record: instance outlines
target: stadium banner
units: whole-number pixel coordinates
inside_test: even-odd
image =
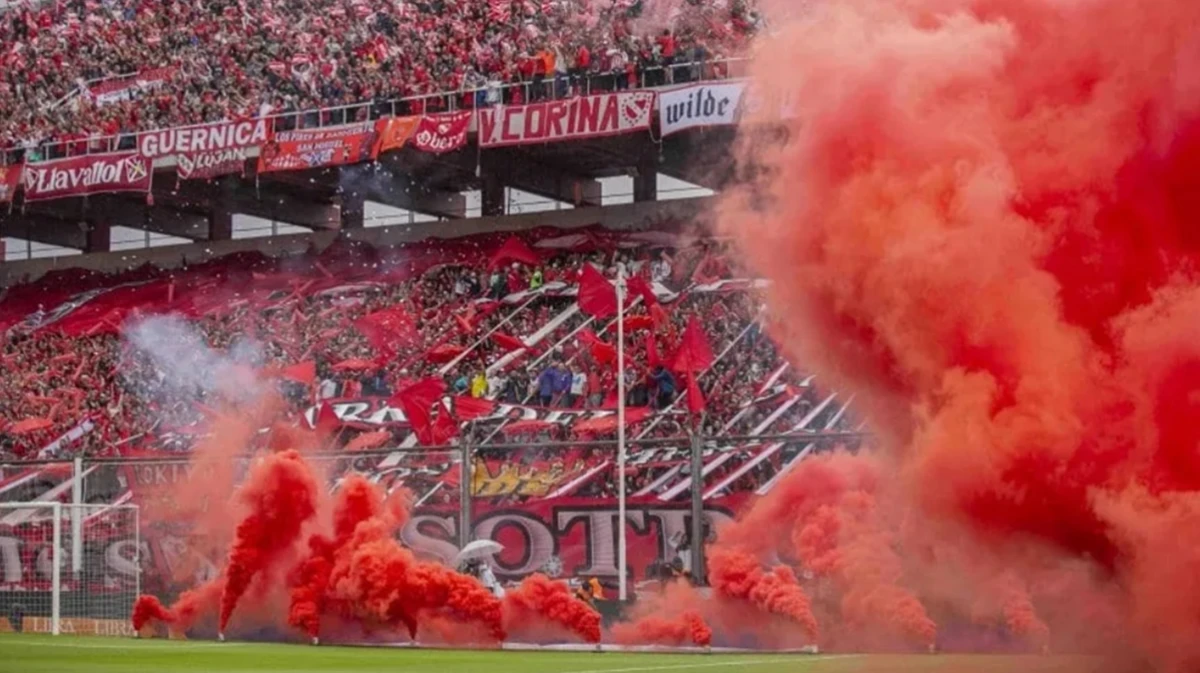
[[[661,135],[665,136],[685,130],[698,127],[732,125],[738,121],[742,98],[745,90],[745,84],[741,82],[718,84],[699,84],[658,93],[658,106]]]
[[[247,153],[246,148],[230,148],[228,149],[189,153],[183,153],[176,156],[176,166],[177,176],[181,179],[211,179],[217,177],[244,172]]]
[[[138,138],[138,150],[145,157],[154,158],[185,153],[207,152],[238,148],[248,148],[262,145],[270,140],[272,125],[269,119],[251,119],[253,120],[228,121],[196,126],[169,128],[143,133]]]
[[[374,155],[377,156],[385,152],[400,149],[404,147],[420,126],[422,118],[415,116],[411,117],[397,117],[381,119],[376,122],[377,142],[378,146],[374,149]]]
[[[465,145],[473,113],[468,111],[461,112],[429,115],[422,118],[419,125],[412,138],[412,144],[421,151],[439,154],[453,151],[459,149]]]
[[[567,100],[518,106],[505,106],[479,110],[479,145],[485,148],[592,138],[621,134],[650,129],[655,93],[639,91],[612,93],[580,97]]]
[[[10,165],[12,166],[0,165],[0,203],[8,203],[13,199],[22,179],[23,169],[23,164]]]
[[[586,409],[546,408],[494,402],[477,402],[472,405],[472,421],[478,426],[525,421],[525,427],[534,432],[561,428],[565,430],[587,420],[590,426],[610,427],[614,432],[616,428],[616,412],[611,409]],[[342,426],[370,431],[382,427],[409,427],[409,422],[402,409],[393,405],[389,398],[377,397],[337,398],[323,401],[333,412]],[[628,408],[626,415],[626,425],[641,423],[652,415],[648,407]],[[303,414],[309,428],[317,425],[321,406],[310,406]],[[456,410],[460,404],[459,399],[452,398]]]
[[[258,161],[258,173],[305,169],[352,164],[373,160],[378,146],[375,122],[363,122],[343,126],[278,132],[273,140],[264,146]]]
[[[135,151],[110,154],[88,155],[44,162],[30,163],[26,165],[23,181],[25,200],[29,202],[102,193],[125,192],[149,192],[153,175],[151,159]]]
[[[160,68],[142,71],[131,77],[108,79],[89,86],[84,89],[85,95],[89,98],[98,106],[103,106],[135,99],[147,92],[153,91],[165,85],[175,74],[178,69],[172,65]]]
[[[115,519],[101,535],[90,533],[84,544],[81,576],[103,578],[103,583],[78,581],[63,573],[63,592],[71,591],[73,605],[89,605],[88,617],[70,616],[74,632],[101,635],[129,635],[129,630],[116,628],[108,621],[128,618],[128,607],[136,594],[140,557],[142,591],[165,597],[215,577],[226,553],[197,538],[194,525],[174,512],[170,502],[157,506],[163,488],[132,487],[132,502],[142,505],[140,550],[136,530]],[[471,524],[474,539],[496,539],[505,548],[493,558],[496,575],[504,581],[515,581],[537,572],[560,578],[591,576],[610,582],[618,577],[615,529],[619,505],[614,497],[551,497],[521,496],[523,503],[512,497],[474,498]],[[50,552],[49,526],[31,517],[0,530],[0,591],[10,600],[20,597],[28,608],[25,617],[28,633],[42,630],[30,620],[43,616],[37,608],[50,603],[39,598],[51,591]],[[627,516],[630,523],[627,552],[628,568],[634,579],[643,582],[664,557],[671,558],[688,533],[691,510],[687,500],[665,503],[652,496],[628,499]],[[424,559],[451,565],[457,553],[461,514],[454,505],[432,498],[434,504],[418,505],[399,535],[400,542]],[[729,522],[753,500],[753,493],[739,492],[704,504],[705,517],[717,528]],[[417,472],[376,482],[408,487],[422,480]],[[533,467],[529,465],[511,479],[523,484]],[[174,472],[182,480],[194,478],[181,471]],[[458,493],[446,491],[452,503]]]

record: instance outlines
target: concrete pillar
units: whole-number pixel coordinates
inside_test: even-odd
[[[111,229],[110,224],[106,221],[91,221],[87,223],[86,238],[84,252],[88,253],[103,252],[108,252],[111,248]]]
[[[483,181],[481,193],[482,213],[484,217],[504,215],[506,210],[505,187],[503,182],[498,175],[490,171],[486,171],[483,175]]]
[[[657,201],[657,181],[658,167],[657,162],[652,156],[639,161],[636,174],[633,179],[634,197],[634,202],[650,202]]]
[[[211,241],[227,241],[232,239],[233,221],[234,212],[224,207],[218,205],[211,211],[209,219],[209,234],[208,239]]]
[[[340,229],[360,229],[364,227],[365,221],[365,195],[360,192],[347,192],[340,195]]]

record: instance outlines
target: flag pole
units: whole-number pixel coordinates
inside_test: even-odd
[[[618,547],[619,599],[623,602],[627,600],[627,547],[626,484],[625,471],[626,457],[625,434],[625,414],[626,410],[625,379],[624,302],[626,289],[624,263],[618,263],[617,268],[616,291],[618,313],[617,324],[617,460],[618,498]]]

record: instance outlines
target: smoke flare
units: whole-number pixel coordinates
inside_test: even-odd
[[[780,338],[792,356],[858,397],[891,461],[896,493],[887,503],[923,520],[949,544],[973,546],[1006,563],[1032,544],[1044,558],[1013,571],[1037,575],[1037,566],[1080,560],[1119,588],[1127,640],[1166,670],[1188,670],[1200,657],[1194,634],[1200,589],[1185,579],[1200,573],[1200,553],[1183,543],[1185,529],[1200,524],[1199,383],[1200,241],[1195,228],[1200,202],[1200,7],[1192,0],[1057,2],[1046,0],[911,0],[897,4],[847,0],[836,3],[776,3],[776,36],[760,43],[751,93],[764,103],[746,121],[757,130],[789,102],[788,137],[750,130],[738,152],[751,184],[723,199],[718,228],[736,238],[749,263],[773,282],[767,291]],[[815,518],[803,541],[820,547],[846,580],[851,548],[818,544],[820,536],[848,522],[837,506]],[[1031,603],[1017,593],[1001,601],[1010,626],[1041,638]],[[761,560],[770,557],[771,541],[746,539],[745,528],[730,535]],[[750,514],[761,522],[793,518],[781,502]],[[895,593],[888,602],[914,619],[917,605]],[[797,470],[789,478],[823,489],[821,480]],[[1102,604],[1081,593],[1064,610]],[[898,542],[881,540],[873,551],[896,550]]]
[[[163,606],[156,596],[142,595],[136,599],[132,613],[131,622],[135,632],[139,632],[148,624],[155,620],[165,623],[170,623],[175,620],[174,616]]]
[[[788,618],[803,628],[806,636],[813,642],[817,641],[819,631],[809,600],[790,568],[786,566],[777,566],[771,570],[764,572],[755,556],[737,548],[721,547],[713,550],[709,558],[710,580],[718,593],[726,597],[749,602],[767,612]]]
[[[251,510],[237,527],[234,542],[224,574],[225,584],[221,597],[219,621],[219,631],[223,633],[237,604],[248,588],[252,580],[296,546],[304,526],[315,514],[319,491],[315,477],[297,451],[287,451],[266,456],[251,472],[247,483],[240,492],[240,499]]]
[[[506,629],[509,633],[529,636],[528,632],[546,622],[563,628],[586,643],[597,643],[601,641],[600,614],[588,605],[573,596],[565,582],[552,580],[542,574],[535,574],[525,579],[516,589],[507,592],[503,601]]]

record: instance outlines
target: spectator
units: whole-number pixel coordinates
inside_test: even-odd
[[[480,369],[471,380],[470,391],[471,396],[478,399],[484,397],[488,390],[488,380],[484,371]]]
[[[659,364],[654,368],[651,378],[654,384],[655,394],[652,406],[657,409],[665,409],[673,402],[676,391],[676,382],[674,376],[663,365]]]
[[[556,361],[539,373],[537,381],[537,390],[538,400],[541,406],[546,407],[552,406],[558,379],[558,363]]]
[[[567,407],[575,407],[578,401],[584,400],[588,389],[587,384],[588,378],[586,373],[582,369],[578,369],[573,373],[568,398]]]

